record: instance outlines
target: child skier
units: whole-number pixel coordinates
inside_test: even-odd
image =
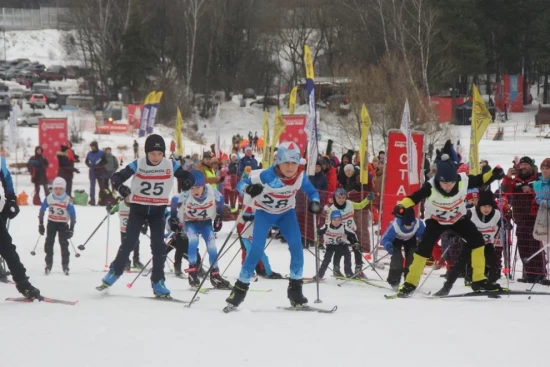
[[[252,245],[254,226],[254,217],[255,209],[251,207],[247,207],[245,212],[237,220],[237,228],[243,249],[242,254],[243,264],[247,254],[251,250]],[[269,279],[283,279],[282,274],[272,271],[268,257],[264,250],[261,256],[261,259],[256,268],[257,274]]]
[[[46,261],[45,274],[48,275],[51,271],[53,260],[53,250],[56,234],[59,236],[59,243],[61,247],[62,263],[63,272],[69,276],[69,259],[70,255],[69,248],[69,239],[72,238],[76,221],[76,214],[75,209],[69,197],[66,193],[66,182],[62,177],[57,177],[52,181],[53,193],[49,194],[44,200],[41,206],[39,214],[39,234],[43,236],[46,232],[44,225],[44,213],[48,210],[48,217],[47,232],[45,244]]]
[[[112,215],[117,212],[119,213],[120,230],[121,238],[121,244],[123,243],[126,237],[126,228],[128,224],[128,220],[130,212],[130,208],[129,197],[126,197],[118,202],[114,207],[107,205],[107,210],[110,215]],[[140,257],[139,250],[140,242],[138,238],[133,250],[133,268],[143,269],[144,265],[140,261]],[[144,223],[140,230],[142,234],[147,234],[147,223]],[[128,258],[125,269],[129,271],[132,264]]]
[[[343,222],[347,228],[355,233],[358,230],[354,219],[355,210],[361,210],[367,206],[375,197],[375,193],[369,193],[365,199],[359,203],[348,200],[346,189],[339,188],[334,192],[333,204],[329,207],[324,209],[328,212],[339,210],[341,214]],[[355,260],[355,272],[358,278],[367,278],[362,271],[363,265],[363,257],[360,246],[352,246]],[[334,255],[333,268],[334,276],[342,277],[343,276],[340,271],[340,263],[341,259],[340,252],[336,252]],[[359,241],[356,241],[351,243],[354,244]]]
[[[475,291],[501,291],[500,285],[487,280],[484,274],[485,269],[484,238],[472,222],[465,217],[467,213],[465,198],[469,188],[478,187],[504,177],[503,168],[497,167],[481,175],[467,175],[463,173],[458,174],[456,164],[445,153],[437,164],[437,171],[434,177],[424,184],[419,190],[402,200],[394,209],[394,214],[398,217],[402,217],[406,209],[414,206],[426,198],[425,205],[426,229],[411,263],[405,283],[399,288],[398,297],[407,297],[415,291],[427,261],[437,240],[445,230],[453,230],[466,242],[468,247],[472,249],[471,258],[473,272],[471,288]]]
[[[182,190],[188,190],[194,185],[194,177],[188,172],[183,170],[179,163],[165,158],[165,152],[166,148],[164,140],[160,135],[152,134],[147,137],[145,144],[146,157],[133,161],[122,170],[115,173],[111,179],[113,185],[123,198],[130,197],[130,210],[126,232],[126,238],[122,243],[115,259],[111,264],[110,269],[103,279],[103,284],[96,289],[102,290],[112,286],[123,273],[130,253],[132,252],[139,237],[141,227],[147,221],[149,225],[151,237],[152,263],[151,284],[156,297],[170,297],[170,292],[165,285],[164,266],[166,252],[164,238],[164,212],[169,203],[169,198],[175,177],[182,179]],[[133,176],[130,188],[122,184]]]
[[[300,231],[295,209],[296,200],[295,195],[300,189],[304,191],[310,200],[309,211],[318,215],[322,210],[318,192],[311,184],[304,170],[304,166],[300,165],[300,151],[297,145],[291,142],[282,142],[278,149],[275,165],[255,176],[240,182],[237,189],[242,196],[246,192],[252,199],[252,204],[244,203],[256,207],[252,245],[244,262],[238,279],[234,286],[231,295],[225,300],[235,308],[244,301],[256,264],[260,261],[265,245],[267,234],[271,226],[276,225],[281,231],[288,243],[291,255],[289,287],[286,294],[293,306],[306,304],[307,300],[302,293],[303,253]]]
[[[401,280],[402,273],[406,277],[409,271],[409,267],[413,259],[413,254],[416,249],[417,241],[421,240],[425,230],[425,226],[422,220],[416,219],[413,207],[405,209],[402,218],[397,218],[390,222],[384,234],[381,239],[382,244],[391,257],[390,268],[387,280],[390,285],[397,291]],[[402,249],[404,250],[406,262],[405,268],[403,268],[403,260]]]
[[[185,221],[185,234],[187,235],[189,243],[188,254],[189,268],[187,272],[189,276],[188,280],[190,285],[196,287],[200,284],[199,275],[199,263],[197,257],[197,253],[199,242],[199,235],[202,236],[206,244],[212,270],[210,274],[210,280],[214,288],[223,289],[229,289],[230,283],[221,277],[217,263],[214,263],[218,255],[215,240],[214,232],[219,232],[222,227],[221,215],[224,207],[224,200],[220,193],[209,184],[205,184],[205,178],[203,173],[195,170],[192,174],[196,182],[189,192],[179,197],[182,204],[178,211]],[[181,222],[178,217],[178,213],[171,212],[171,229],[176,233],[181,227]]]
[[[479,194],[478,206],[470,209],[471,221],[483,236],[485,242],[484,253],[487,265],[486,275],[491,283],[500,278],[500,271],[497,265],[497,260],[494,245],[500,234],[501,220],[500,211],[496,210],[496,203],[492,191],[481,191]],[[471,251],[464,245],[459,256],[457,263],[451,268],[447,274],[447,279],[442,289],[435,293],[436,296],[441,296],[448,295],[460,273],[464,268],[467,275],[471,273],[470,254]]]
[[[319,278],[322,279],[333,256],[338,253],[340,258],[344,256],[344,269],[347,277],[353,277],[354,275],[351,266],[351,258],[348,246],[357,242],[355,233],[351,231],[346,225],[342,223],[342,213],[338,210],[334,210],[330,212],[329,218],[329,223],[322,226],[318,231],[318,236],[324,236],[324,242],[326,249],[324,257],[318,272]]]

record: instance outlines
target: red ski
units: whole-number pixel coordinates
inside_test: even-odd
[[[35,299],[40,302],[55,303],[60,304],[71,305],[75,305],[78,303],[78,299],[77,301],[68,301],[50,298],[44,297],[43,297]],[[35,301],[24,297],[17,297],[15,298],[6,298],[7,301],[13,301],[18,302],[31,303]]]

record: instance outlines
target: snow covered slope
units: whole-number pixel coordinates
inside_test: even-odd
[[[63,46],[63,37],[68,32],[59,30],[48,29],[44,30],[12,31],[5,32],[6,40],[6,59],[9,60],[20,58],[27,58],[33,61],[37,61],[47,66],[56,65],[62,65],[79,64],[77,61],[68,59]],[[2,55],[2,60],[4,58],[3,38],[0,48]]]

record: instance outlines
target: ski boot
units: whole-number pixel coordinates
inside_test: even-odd
[[[399,291],[399,283],[389,283],[389,284],[394,291]]]
[[[213,269],[210,275],[210,281],[213,287],[217,289],[231,289],[231,285],[229,281],[223,279],[219,273],[219,269]]]
[[[96,287],[97,290],[103,290],[110,287],[111,286],[120,278],[120,275],[116,275],[114,272],[114,269],[111,268],[107,274],[103,277],[101,286]]]
[[[234,286],[233,285],[232,291],[228,298],[227,297],[226,302],[237,308],[244,300],[246,296],[247,292],[249,288],[249,284],[241,282],[242,281],[238,280],[237,281]]]
[[[198,274],[198,270],[197,266],[191,266],[190,268],[186,269],[186,271],[188,275],[188,281],[191,287],[198,287],[200,284],[200,280]]]
[[[66,266],[64,266],[63,268],[63,272],[67,277],[69,274],[70,269]]]
[[[127,272],[130,272],[131,270],[131,263],[129,259],[126,263],[125,267],[125,271]]]
[[[5,270],[4,266],[1,263],[0,266],[0,282],[2,282],[6,283],[9,281],[8,277],[10,274],[10,272]]]
[[[145,268],[145,267],[139,260],[139,259],[134,258],[133,261],[133,267],[141,270]]]
[[[344,275],[341,273],[340,269],[340,266],[336,265],[338,266],[334,266],[333,271],[333,276],[336,277],[342,277],[343,279]]]
[[[409,283],[405,282],[404,284],[399,287],[398,293],[398,297],[401,298],[406,298],[412,295],[412,293],[416,290],[416,286],[413,285]]]
[[[356,279],[355,274],[351,272],[347,272],[346,274],[346,278],[351,279]]]
[[[501,286],[497,283],[494,283],[490,282],[486,279],[483,280],[474,282],[471,283],[471,287],[474,292],[486,291],[487,292],[498,292],[503,290]]]
[[[289,285],[287,291],[287,297],[289,298],[290,302],[293,307],[304,305],[308,303],[307,298],[303,295],[302,291],[303,279],[289,279]]]
[[[30,300],[38,299],[42,299],[42,297],[39,290],[33,286],[32,286],[28,280],[24,281],[16,284],[16,287],[19,292],[26,298]]]
[[[180,262],[175,262],[174,265],[174,272],[175,276],[181,277],[183,275],[182,268],[182,263]]]
[[[152,288],[153,288],[153,292],[156,297],[162,298],[166,298],[170,297],[170,292],[165,285],[164,280],[163,281],[162,279],[157,282],[151,282]]]
[[[355,274],[356,274],[355,278],[359,279],[363,279],[367,280],[368,278],[364,273],[361,266],[356,266],[355,270]]]
[[[201,277],[205,277],[207,274],[207,272],[201,265],[198,270],[198,276]]]
[[[280,273],[272,272],[271,273],[271,274],[267,276],[266,277],[266,278],[271,279],[283,279],[283,277]]]
[[[51,272],[51,267],[46,267],[45,270],[45,275],[49,275]]]
[[[434,296],[447,296],[450,292],[452,288],[453,284],[452,284],[447,281],[446,281],[441,289],[435,293],[434,292]]]

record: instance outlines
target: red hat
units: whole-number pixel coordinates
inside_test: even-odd
[[[472,191],[467,194],[466,199],[468,201],[475,199],[479,199],[479,192],[476,191]]]
[[[545,158],[547,159],[544,159],[540,165],[540,168],[544,167],[549,168],[550,168],[550,158]]]

